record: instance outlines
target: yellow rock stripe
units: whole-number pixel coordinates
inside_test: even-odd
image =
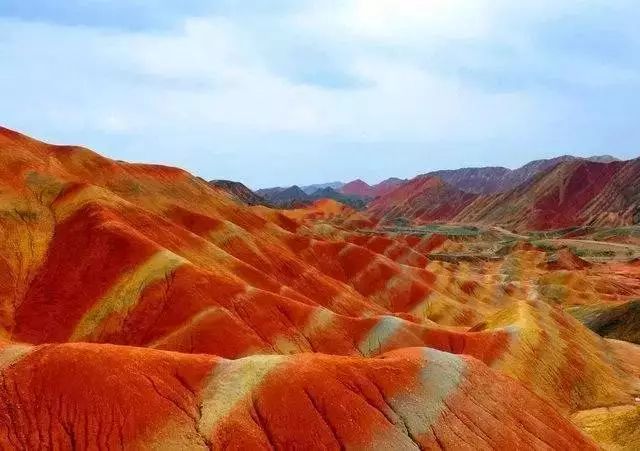
[[[1,371],[9,367],[18,361],[32,351],[34,347],[30,345],[19,343],[8,345],[0,350],[0,371]]]
[[[124,275],[105,297],[94,305],[83,317],[77,325],[69,341],[88,341],[95,337],[102,323],[113,314],[119,314],[123,316],[135,305],[146,287],[155,282],[164,278],[177,268],[186,263],[185,259],[167,250],[162,250],[154,255],[143,264],[130,273]]]
[[[273,355],[258,355],[231,361],[223,361],[215,368],[202,392],[201,410],[202,414],[198,426],[198,430],[202,436],[210,436],[216,425],[225,419],[236,406],[250,395],[252,391],[259,387],[265,377],[286,360],[287,356]]]

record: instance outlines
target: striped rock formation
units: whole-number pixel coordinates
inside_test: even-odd
[[[615,227],[637,225],[640,221],[640,158],[626,161],[595,160],[561,157],[556,159],[532,162],[532,173],[524,172],[522,181],[513,170],[514,180],[502,179],[499,174],[512,174],[504,168],[485,168],[438,172],[420,176],[400,184],[369,203],[367,210],[372,219],[384,223],[409,222],[415,224],[423,224],[435,221],[474,224],[497,225],[520,231],[535,230],[549,230],[581,226]]]
[[[454,219],[463,222],[479,222],[502,225],[521,230],[544,230],[581,225],[620,226],[640,223],[640,158],[627,161],[615,161],[604,163],[585,160],[565,161],[531,179],[527,182],[511,190],[502,193],[479,197],[464,208]]]
[[[564,309],[601,303],[624,304],[640,295],[640,266],[611,262],[571,269],[549,266],[545,251],[517,245],[496,259],[449,261],[433,259],[433,253],[495,247],[498,240],[454,239],[440,235],[418,236],[370,231],[372,220],[333,201],[320,201],[305,209],[283,211],[242,205],[220,190],[183,171],[164,167],[116,162],[79,147],[49,145],[0,128],[0,404],[0,447],[10,449],[375,449],[579,449],[640,445],[632,426],[638,420],[640,372],[632,357],[639,348],[597,336]]]

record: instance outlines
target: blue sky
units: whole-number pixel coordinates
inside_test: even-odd
[[[3,0],[0,4],[0,124],[52,142],[82,144],[113,158],[178,165],[206,178],[227,178],[243,181],[253,188],[361,178],[373,183],[390,176],[408,177],[435,169],[482,165],[518,166],[529,160],[568,153],[576,155],[611,154],[624,158],[640,156],[640,26],[640,3],[634,0],[578,0],[561,2],[548,0],[335,0],[236,0],[208,1],[200,0]]]

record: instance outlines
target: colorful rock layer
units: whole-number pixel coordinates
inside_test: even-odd
[[[521,244],[497,253],[500,237],[482,241],[370,231],[375,221],[332,201],[322,201],[302,210],[277,211],[263,206],[245,207],[226,192],[175,168],[114,162],[83,148],[45,144],[0,128],[0,404],[0,448],[12,449],[581,449],[640,446],[637,430],[640,405],[640,351],[633,345],[599,337],[566,311],[570,307],[625,304],[640,296],[640,266],[621,262],[586,264],[568,254],[549,262],[545,251]],[[435,254],[453,255],[483,246],[496,247],[493,259],[436,259]]]

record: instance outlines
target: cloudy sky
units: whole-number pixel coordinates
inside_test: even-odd
[[[372,183],[390,176],[407,177],[434,169],[481,165],[517,166],[529,160],[568,153],[577,155],[610,154],[625,158],[640,155],[640,3],[636,0],[279,0],[1,0],[0,5],[0,124],[51,142],[82,144],[113,158],[178,165],[206,178],[230,178],[258,187],[362,178]]]

